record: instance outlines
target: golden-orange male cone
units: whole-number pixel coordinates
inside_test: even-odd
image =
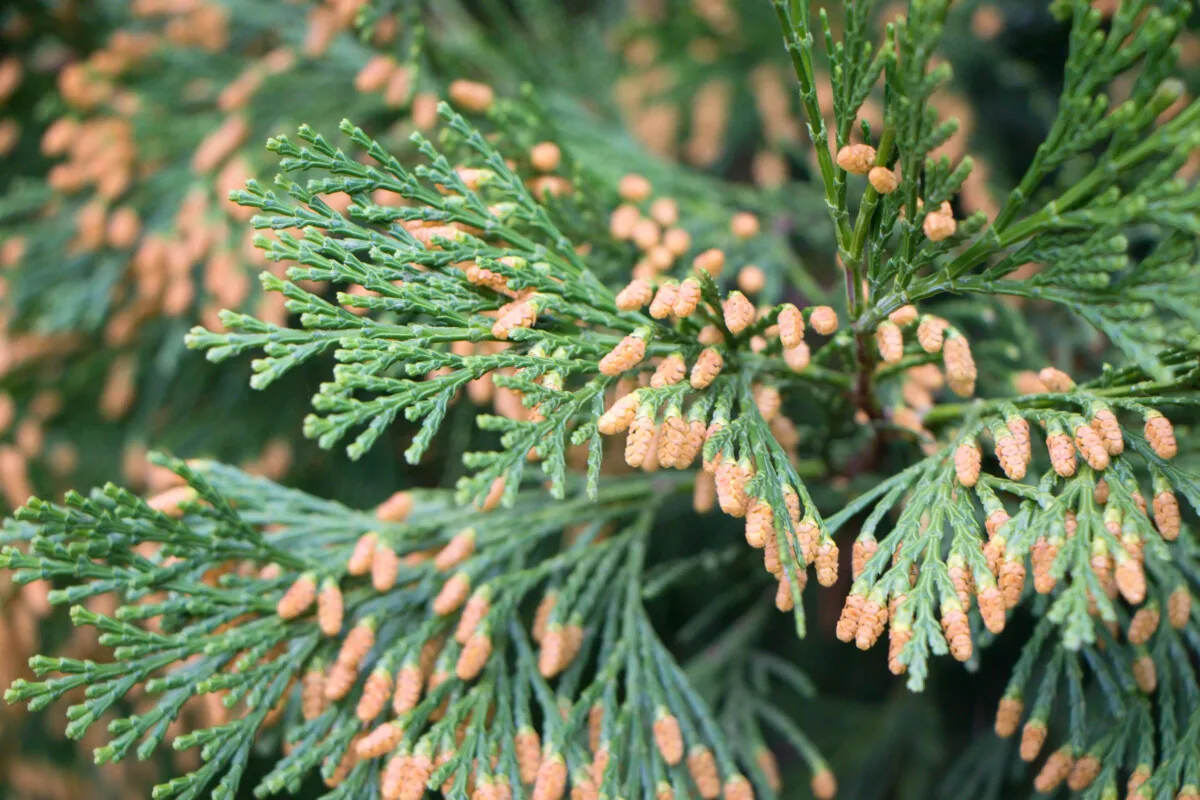
[[[893,675],[903,675],[907,670],[907,666],[902,659],[905,648],[911,640],[912,636],[911,628],[905,623],[894,621],[889,628],[888,668]]]
[[[986,627],[992,634],[997,634],[1003,631],[1006,623],[1006,610],[1005,601],[998,586],[991,584],[978,593],[979,608]]]
[[[1052,753],[1035,779],[1034,788],[1041,793],[1049,793],[1059,786],[1067,777],[1070,772],[1074,762],[1073,751],[1069,744]]]
[[[472,113],[483,113],[490,109],[495,100],[495,93],[491,86],[480,82],[459,79],[451,82],[448,88],[448,95],[450,100],[455,106]]]
[[[423,676],[419,667],[413,664],[406,663],[400,670],[396,677],[392,703],[393,711],[397,714],[403,714],[415,707],[419,701],[423,685]]]
[[[752,786],[747,778],[739,774],[734,774],[725,781],[723,792],[724,800],[754,800],[754,794]]]
[[[688,317],[693,314],[699,305],[702,297],[702,290],[701,285],[697,279],[689,276],[682,281],[679,285],[673,309],[673,315],[682,318]]]
[[[729,294],[723,303],[723,312],[724,320],[729,331],[735,335],[739,334],[743,331],[755,320],[756,312],[752,303],[739,291],[734,291]]]
[[[565,793],[568,775],[566,765],[561,755],[557,754],[552,754],[543,759],[538,769],[534,783],[533,800],[561,800]]]
[[[540,172],[551,172],[558,168],[562,154],[560,148],[554,142],[544,141],[538,143],[531,148],[529,155],[531,165]]]
[[[541,744],[540,739],[536,731],[529,727],[522,727],[516,734],[514,744],[520,778],[523,784],[531,784],[536,780],[541,762]]]
[[[815,772],[813,776],[810,784],[813,795],[818,800],[831,800],[836,796],[837,790],[837,782],[833,772],[826,767],[822,767]]]
[[[372,585],[376,591],[383,592],[390,591],[395,585],[398,577],[400,566],[400,558],[393,549],[385,543],[380,542],[377,546],[371,558],[370,570]]]
[[[460,617],[454,636],[455,640],[459,643],[465,645],[490,610],[490,589],[485,585],[474,591],[468,600]]]
[[[1022,731],[1019,752],[1020,757],[1023,761],[1030,762],[1034,761],[1040,752],[1047,735],[1047,728],[1045,722],[1039,719],[1033,719],[1026,723]]]
[[[1016,732],[1024,708],[1022,700],[1018,697],[1005,696],[1000,701],[996,715],[994,728],[997,735],[1002,738],[1009,738]]]
[[[1127,631],[1127,638],[1130,643],[1136,645],[1142,645],[1149,641],[1159,626],[1161,618],[1161,614],[1157,605],[1148,605],[1137,610],[1131,619]]]
[[[803,342],[805,325],[802,313],[795,305],[788,303],[782,306],[777,317],[777,321],[779,328],[779,335],[781,343],[785,349],[795,347]]]
[[[1022,480],[1026,473],[1028,460],[1024,454],[1021,440],[1010,431],[1007,435],[1001,433],[995,437],[995,453],[1002,469],[1010,480]]]
[[[928,239],[934,242],[939,242],[949,238],[957,232],[957,222],[951,213],[947,210],[938,210],[928,213],[923,222],[922,229]]]
[[[717,765],[712,752],[707,746],[697,745],[690,750],[687,759],[687,765],[689,773],[698,790],[699,796],[705,800],[714,800],[721,794],[721,783]]]
[[[690,383],[693,389],[700,390],[707,388],[720,373],[724,365],[723,359],[718,351],[710,347],[703,350],[692,368],[690,376]]]
[[[414,505],[414,499],[411,493],[407,491],[397,491],[376,508],[375,514],[378,519],[387,522],[401,522],[407,519]]]
[[[306,671],[302,679],[301,700],[302,717],[306,720],[316,719],[323,713],[327,705],[325,694],[325,681],[326,677],[322,668],[314,667]]]
[[[673,312],[679,296],[680,284],[672,280],[668,280],[661,285],[655,293],[650,304],[649,313],[652,318],[662,320],[670,316]]]
[[[1100,759],[1095,755],[1089,753],[1075,761],[1067,778],[1068,788],[1073,791],[1083,791],[1090,786],[1098,775],[1101,768]]]
[[[611,351],[602,358],[599,364],[599,370],[603,375],[614,376],[633,368],[645,358],[646,346],[644,338],[631,334],[622,339]]]
[[[343,625],[344,605],[342,593],[336,581],[331,578],[326,578],[322,583],[321,590],[318,599],[318,626],[326,636],[335,636],[339,634]]]
[[[468,528],[457,533],[438,553],[434,559],[434,565],[440,572],[447,572],[463,563],[474,553],[476,542],[476,532],[474,528]]]
[[[482,671],[492,653],[492,641],[486,632],[477,632],[471,636],[462,651],[456,666],[456,674],[459,679],[465,681],[474,680]]]
[[[1136,683],[1141,691],[1146,694],[1153,694],[1157,687],[1157,669],[1155,663],[1150,655],[1146,654],[1136,658],[1132,666],[1132,673]]]
[[[679,720],[665,708],[658,708],[652,728],[655,744],[661,756],[666,763],[673,766],[679,763],[683,759],[684,745]]]
[[[635,419],[639,401],[639,392],[635,391],[620,397],[602,414],[597,423],[598,431],[604,435],[613,435],[627,430]]]
[[[841,147],[836,155],[836,162],[840,168],[850,173],[858,175],[866,175],[874,165],[877,156],[875,148],[866,144],[851,144]]]
[[[1100,437],[1105,448],[1109,455],[1113,456],[1121,454],[1124,450],[1124,444],[1123,437],[1119,423],[1113,412],[1107,408],[1100,408],[1095,413],[1089,423]]]
[[[980,474],[982,453],[978,445],[973,441],[961,443],[955,450],[954,459],[955,472],[958,482],[965,487],[973,487],[977,482]]]
[[[899,179],[894,170],[888,168],[884,166],[876,166],[871,168],[868,174],[868,179],[871,185],[879,194],[888,195],[895,191],[899,184]]]
[[[945,339],[945,332],[949,327],[949,323],[945,320],[934,316],[926,315],[921,318],[918,325],[917,336],[918,342],[923,349],[929,353],[941,352]]]
[[[347,562],[347,574],[354,576],[363,576],[370,572],[377,544],[378,534],[371,531],[362,535],[357,541]]]
[[[625,311],[632,311],[642,308],[654,298],[654,291],[649,282],[642,278],[636,278],[616,295],[616,304],[619,309]]]
[[[974,393],[977,370],[967,339],[961,335],[947,336],[942,349],[947,384],[954,393],[962,397],[968,397]]]
[[[902,333],[898,325],[890,321],[881,322],[876,331],[876,341],[882,360],[886,363],[897,363],[902,359],[904,347]]]
[[[624,457],[627,465],[634,468],[641,468],[647,461],[655,444],[657,430],[653,418],[644,414],[638,414],[630,426],[625,445]]]
[[[821,542],[818,546],[815,559],[817,578],[818,583],[822,586],[827,587],[833,586],[837,582],[838,566],[838,546],[831,540]]]
[[[1174,493],[1167,490],[1157,492],[1153,500],[1153,513],[1155,524],[1163,538],[1168,541],[1174,541],[1179,537],[1181,530],[1181,516],[1178,501]]]
[[[942,619],[942,626],[951,654],[956,660],[965,662],[970,659],[973,652],[973,645],[970,635],[970,629],[966,615],[960,606],[952,606],[943,612]]]
[[[809,318],[809,322],[813,329],[819,334],[828,336],[833,334],[837,330],[839,323],[837,315],[833,308],[826,306],[818,306],[812,309]]]
[[[872,596],[868,598],[864,606],[860,623],[855,635],[855,640],[857,648],[864,651],[870,649],[882,634],[888,619],[888,611],[886,606]]]
[[[1161,458],[1169,460],[1175,457],[1178,449],[1172,423],[1160,413],[1156,411],[1151,411],[1146,415],[1144,429],[1145,437],[1157,455]]]
[[[356,750],[358,757],[362,759],[369,759],[378,758],[394,750],[403,738],[404,730],[398,721],[394,720],[376,727],[357,743]]]
[[[861,621],[866,599],[862,594],[852,593],[847,596],[836,626],[836,635],[839,640],[847,643],[854,640]]]
[[[381,666],[373,670],[366,680],[362,694],[356,707],[356,715],[361,722],[367,723],[378,717],[385,707],[392,694],[392,677],[390,671],[386,668]]]
[[[1047,437],[1047,447],[1053,468],[1061,477],[1071,477],[1076,473],[1077,465],[1074,444],[1069,436],[1063,433],[1054,433]]]
[[[724,252],[718,249],[709,249],[698,254],[693,260],[693,268],[701,272],[705,272],[714,277],[718,277],[721,273],[725,264],[725,256]]]
[[[1171,627],[1177,630],[1183,629],[1187,624],[1191,614],[1192,602],[1190,592],[1186,586],[1178,586],[1168,597],[1168,620]]]
[[[276,609],[279,616],[286,620],[294,619],[305,613],[316,600],[317,590],[315,576],[310,573],[305,573],[298,578],[278,601]]]
[[[870,559],[878,550],[878,542],[873,538],[865,539],[861,537],[854,542],[852,549],[852,578],[856,579],[861,576],[866,567],[867,563]]]
[[[433,612],[441,617],[457,611],[466,602],[471,590],[471,583],[470,576],[464,572],[458,572],[449,578],[443,585],[433,602]]]

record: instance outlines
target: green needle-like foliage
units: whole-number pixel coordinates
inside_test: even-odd
[[[887,634],[886,666],[913,693],[964,680],[996,683],[995,733],[1038,769],[1018,779],[1008,745],[973,735],[943,776],[901,783],[896,796],[991,797],[1066,789],[1088,799],[1200,797],[1200,613],[1195,513],[1200,509],[1200,281],[1197,277],[1199,104],[1188,92],[1189,1],[1055,2],[1037,11],[1064,46],[1051,91],[1026,74],[1002,88],[1037,100],[1037,143],[1020,159],[976,160],[988,102],[974,118],[955,69],[1010,74],[1018,57],[1001,45],[1001,27],[1019,16],[987,3],[765,0],[745,10],[725,2],[646,3],[614,16],[529,3],[318,5],[305,22],[269,34],[271,15],[229,6],[249,51],[332,36],[277,79],[323,98],[311,108],[275,92],[229,116],[272,138],[225,181],[219,239],[247,244],[228,265],[265,267],[259,285],[218,314],[208,300],[183,342],[232,375],[247,362],[258,406],[311,397],[302,435],[353,460],[401,461],[422,485],[363,512],[216,463],[159,458],[170,474],[147,498],[115,486],[18,509],[0,563],[20,586],[47,580],[77,626],[94,627],[110,661],[40,654],[5,696],[38,711],[65,700],[69,737],[106,724],[97,763],[148,757],[165,742],[200,759],[156,787],[155,798],[300,794],[324,778],[326,798],[416,800],[428,791],[471,800],[794,796],[774,753],[800,755],[820,799],[837,791],[829,764],[795,718],[828,696],[797,664],[826,635],[866,651]],[[53,263],[45,275],[20,267],[12,284],[16,328],[96,331],[120,318],[122,265],[135,243],[67,252],[56,201],[13,195],[11,218],[32,218],[28,252]],[[162,203],[176,229],[193,230],[184,179],[225,127],[198,144],[194,128],[165,140],[161,180],[135,184],[131,204]],[[897,719],[942,702],[937,691],[880,705],[867,760],[911,750],[914,770],[939,760],[934,721],[914,732]],[[160,111],[172,105],[153,69],[180,57],[168,50],[139,65],[135,82]],[[694,518],[677,501],[687,493],[700,516],[717,508],[744,525],[745,548],[718,517]],[[577,42],[602,29],[621,52],[616,59]],[[323,89],[349,74],[362,91],[349,101]],[[749,168],[754,188],[725,181]]]
[[[263,735],[288,744],[292,752],[257,784],[255,796],[295,792],[308,774],[319,770],[333,789],[325,797],[388,797],[403,783],[403,796],[418,797],[425,782],[464,797],[467,785],[542,783],[559,770],[577,784],[627,794],[695,781],[738,786],[745,771],[770,790],[757,759],[763,748],[759,725],[774,725],[796,739],[817,771],[824,765],[805,737],[764,703],[773,684],[807,681],[788,664],[749,658],[742,641],[704,659],[705,669],[727,669],[738,711],[727,731],[652,628],[644,605],[699,565],[694,561],[646,565],[646,548],[655,512],[689,476],[614,481],[593,500],[581,495],[548,505],[537,491],[517,494],[511,508],[484,514],[457,506],[446,491],[426,490],[394,497],[380,517],[316,498],[217,464],[164,461],[185,483],[166,501],[152,504],[111,485],[86,497],[72,493],[61,507],[36,501],[22,509],[12,535],[35,531],[27,553],[9,546],[1,557],[20,582],[72,575],[73,585],[51,593],[51,602],[72,604],[72,622],[95,627],[116,660],[104,665],[68,658],[37,657],[31,666],[48,681],[15,683],[6,697],[38,709],[86,686],[86,699],[68,709],[68,736],[78,738],[136,686],[144,686],[154,704],[107,723],[112,742],[95,752],[99,763],[147,755],[164,740],[171,719],[210,696],[208,723],[174,740],[175,749],[200,748],[203,767],[157,787],[154,797],[232,797],[254,744]],[[123,598],[112,615],[86,610],[86,599],[115,591]]]

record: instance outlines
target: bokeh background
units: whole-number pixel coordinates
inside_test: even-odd
[[[347,117],[403,155],[410,131],[430,129],[437,101],[455,77],[487,81],[502,96],[528,95],[547,112],[580,166],[615,183],[623,173],[637,171],[691,204],[689,224],[701,229],[728,218],[728,208],[752,208],[771,224],[761,261],[768,281],[787,281],[810,296],[838,283],[828,222],[811,181],[811,152],[770,3],[732,0],[427,0],[7,0],[0,9],[0,507],[9,512],[33,494],[49,497],[112,480],[149,494],[173,480],[145,460],[150,449],[215,458],[349,504],[367,506],[408,485],[453,485],[462,451],[473,449],[475,408],[456,408],[423,464],[409,468],[400,457],[410,435],[402,426],[358,462],[319,449],[299,434],[311,395],[329,364],[309,365],[262,393],[248,387],[249,363],[213,365],[184,347],[184,334],[196,324],[218,329],[221,308],[240,309],[277,322],[287,318],[279,296],[261,293],[257,273],[284,269],[255,250],[247,212],[226,198],[249,178],[270,182],[276,158],[262,147],[267,137],[306,123],[328,132]],[[802,643],[781,635],[781,653],[809,671],[819,692],[788,711],[813,737],[838,772],[844,798],[948,798],[966,784],[991,797],[1024,778],[1010,773],[1013,746],[989,734],[995,706],[1029,626],[1020,616],[973,672],[938,662],[925,694],[912,694],[888,674],[879,653],[861,654],[832,640],[841,598],[810,598],[815,629]],[[957,211],[991,213],[1033,155],[1055,113],[1068,32],[1041,1],[956,2],[939,57],[954,68],[954,81],[935,98],[940,114],[961,120],[947,153],[977,160]],[[100,725],[79,745],[63,738],[62,707],[31,715],[20,706],[0,706],[0,799],[135,798],[179,765],[172,754],[95,769],[89,759]],[[0,575],[0,687],[25,674],[33,651],[102,658],[91,630],[76,631],[48,602],[45,584],[16,587]],[[1100,343],[1080,332],[1046,338],[1071,361],[1089,360]],[[678,622],[708,600],[701,592],[679,595],[662,613]],[[1200,60],[1200,40],[1188,33],[1181,57],[1190,72]],[[880,4],[879,26],[906,9],[901,4]],[[678,515],[681,539],[689,522],[682,508]],[[1046,329],[1068,324],[1047,314]]]

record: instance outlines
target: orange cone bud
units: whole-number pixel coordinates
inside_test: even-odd
[[[954,456],[955,473],[960,484],[966,487],[972,487],[977,483],[981,467],[982,452],[977,444],[972,441],[960,444],[956,449]]]
[[[673,766],[679,763],[683,759],[684,747],[681,729],[678,720],[666,708],[658,708],[653,725],[653,734],[655,743],[660,755],[666,763]]]
[[[1168,460],[1172,459],[1177,453],[1177,442],[1171,422],[1158,412],[1152,412],[1146,416],[1144,431],[1145,437],[1156,454],[1161,458]]]
[[[340,633],[343,621],[344,606],[342,593],[336,581],[330,578],[324,580],[318,600],[318,626],[326,636],[335,636]]]
[[[1023,761],[1031,762],[1037,758],[1045,741],[1047,734],[1047,730],[1044,720],[1034,719],[1026,723],[1023,729],[1020,744],[1020,757]]]
[[[1001,699],[998,707],[994,726],[997,736],[1004,738],[1010,737],[1016,732],[1023,710],[1023,703],[1020,698],[1006,696]]]
[[[317,590],[314,576],[307,573],[298,578],[278,601],[276,610],[278,615],[283,619],[288,620],[294,619],[305,613],[312,605],[316,599]]]

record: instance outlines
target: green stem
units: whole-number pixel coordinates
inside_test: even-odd
[[[862,258],[872,219],[878,202],[879,192],[868,182],[857,216],[849,251],[843,256],[847,267],[853,274],[855,292],[860,287],[863,280]],[[875,162],[876,166],[886,166],[890,156],[895,134],[894,128],[886,127],[881,136]],[[858,301],[851,310],[853,320],[857,320],[865,310],[865,298],[859,297]]]
[[[845,207],[839,203],[834,174],[834,163],[828,147],[828,135],[817,99],[815,75],[811,55],[811,34],[806,25],[799,21],[794,22],[785,6],[786,0],[773,0],[773,5],[785,40],[785,44],[801,87],[801,95],[809,125],[810,138],[813,143],[822,180],[826,201],[835,224],[839,249],[844,249],[852,234],[846,219]],[[797,33],[797,29],[803,31],[803,40]]]
[[[1007,219],[998,219],[989,236],[980,239],[952,262],[945,270],[953,279],[971,269],[990,254],[1010,247],[1036,234],[1062,214],[1099,193],[1103,187],[1115,180],[1116,176],[1126,174],[1140,162],[1152,156],[1161,150],[1171,130],[1161,129],[1115,160],[1102,159],[1087,176],[1074,184],[1056,199],[1008,229]],[[1188,116],[1196,116],[1196,110]]]
[[[1148,381],[1129,385],[1083,390],[1069,393],[1039,394],[1020,397],[1008,397],[989,400],[937,405],[926,413],[924,421],[927,427],[951,423],[972,414],[979,416],[991,413],[1006,405],[1030,409],[1061,409],[1063,397],[1071,396],[1077,399],[1096,398],[1140,398],[1158,393],[1183,388],[1178,378],[1158,381]]]

